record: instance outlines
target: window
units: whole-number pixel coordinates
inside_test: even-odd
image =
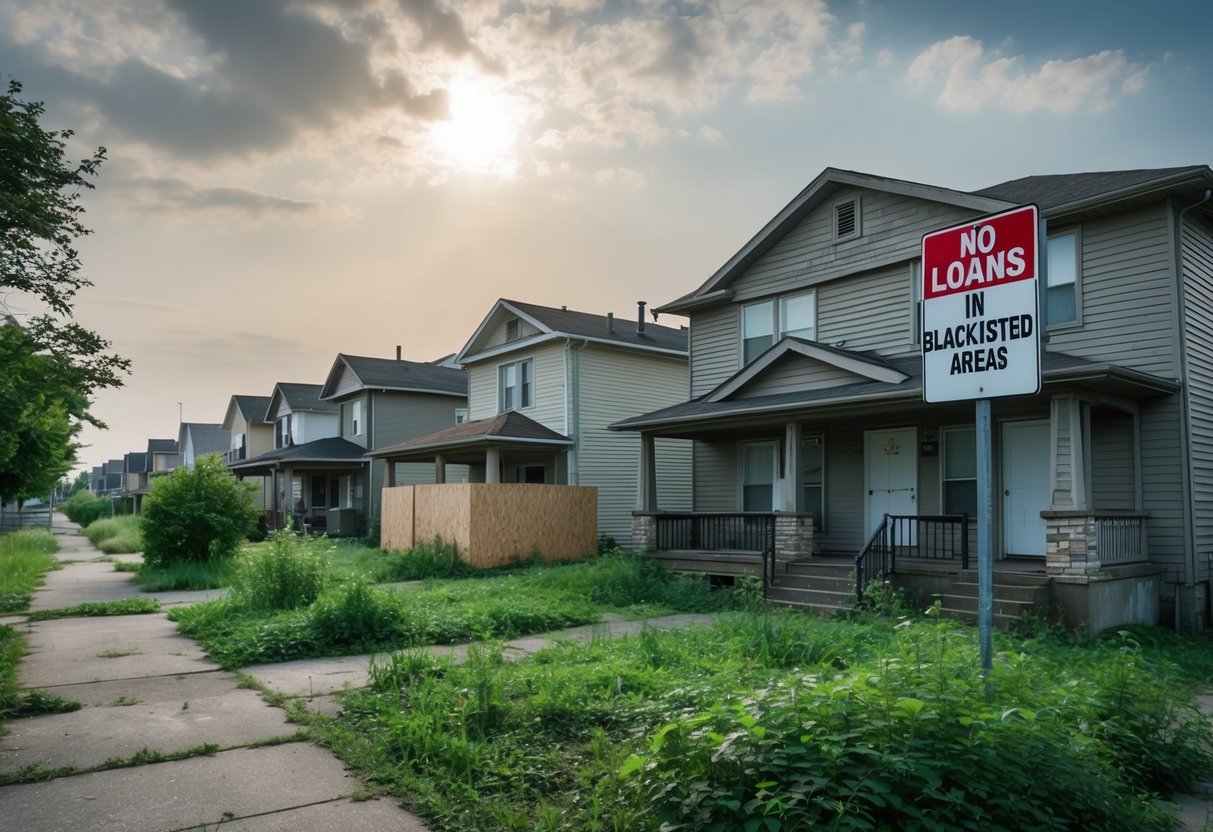
[[[788,335],[811,340],[815,340],[815,293],[811,291],[779,298],[777,303],[773,300],[766,300],[742,306],[742,341],[743,363],[748,364],[775,343],[777,339]]]
[[[860,236],[861,232],[861,212],[859,199],[857,198],[834,204],[834,237],[836,241],[840,241]]]
[[[313,476],[311,479],[311,507],[316,508],[321,508],[327,506],[326,497],[326,478],[322,476]]]
[[[814,529],[820,531],[824,529],[824,436],[811,436],[802,439],[800,452],[804,499],[803,510],[813,514]]]
[[[469,412],[468,408],[455,408],[455,424],[462,424],[468,421],[468,416]]]
[[[290,415],[279,417],[275,424],[275,447],[280,448],[287,447],[290,443]]]
[[[529,408],[532,404],[532,387],[533,359],[528,359],[499,366],[499,412]]]
[[[1078,270],[1078,241],[1076,231],[1049,237],[1047,241],[1047,283],[1045,301],[1045,317],[1048,325],[1053,325],[1078,322],[1077,274]]]
[[[779,442],[749,442],[742,445],[743,460],[742,511],[772,511],[774,506],[775,489]]]
[[[506,322],[506,341],[513,341],[518,339],[520,334],[520,328],[519,319],[514,318]]]
[[[362,434],[362,401],[356,401],[352,403],[351,414],[351,423],[352,427],[351,434],[357,436]]]
[[[947,428],[942,432],[943,440],[943,509],[945,514],[967,514],[973,520],[977,515],[976,431],[974,427]]]

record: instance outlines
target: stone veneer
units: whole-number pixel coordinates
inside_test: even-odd
[[[1097,525],[1094,513],[1077,511],[1044,511],[1040,513],[1046,524],[1046,573],[1053,575],[1091,575],[1101,571],[1097,543]]]
[[[636,552],[646,552],[655,549],[657,541],[657,517],[653,514],[647,513],[633,512],[631,530],[631,549]]]
[[[791,560],[810,557],[812,553],[812,544],[814,532],[813,514],[800,512],[775,512],[775,554],[777,560]]]

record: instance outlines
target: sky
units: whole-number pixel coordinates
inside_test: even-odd
[[[84,274],[95,284],[78,295],[75,315],[133,363],[124,387],[99,393],[92,409],[109,430],[84,429],[81,468],[145,448],[148,438],[175,437],[179,421],[220,422],[232,394],[270,395],[277,381],[322,383],[338,353],[429,360],[458,351],[499,297],[633,318],[639,299],[656,306],[697,288],[826,166],[969,190],[1032,174],[1209,164],[1213,131],[1213,4],[1203,0],[979,3],[932,0],[791,1],[409,0],[0,0],[0,77],[21,81],[26,99],[46,102],[45,128],[74,130],[73,158],[108,148],[95,189],[82,197],[90,234],[78,244]],[[34,311],[24,298],[2,299],[18,314]]]

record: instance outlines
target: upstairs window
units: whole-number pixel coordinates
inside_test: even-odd
[[[529,408],[532,404],[533,359],[526,359],[499,366],[499,412]]]
[[[462,424],[468,421],[469,408],[455,408],[455,424]]]
[[[782,337],[793,336],[815,341],[815,293],[811,291],[779,298],[777,302],[772,299],[745,305],[742,309],[742,339],[743,363],[748,364]]]
[[[1046,322],[1050,326],[1078,322],[1078,233],[1072,231],[1049,237],[1047,243],[1047,283],[1045,299]]]
[[[276,420],[275,425],[275,448],[281,448],[286,447],[291,443],[290,428],[290,415],[285,415]]]
[[[861,235],[861,219],[860,202],[857,198],[834,204],[834,241],[840,241],[855,238]]]
[[[362,418],[362,401],[356,401],[352,403],[351,414],[351,435],[358,436],[362,434],[363,419]]]
[[[515,318],[506,322],[506,342],[518,340],[519,336],[520,336],[519,319]]]

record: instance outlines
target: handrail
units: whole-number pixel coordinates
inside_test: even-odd
[[[878,558],[880,562],[882,579],[893,571],[894,564],[892,550],[887,546],[889,514],[885,514],[881,521],[857,556],[855,562],[856,586],[856,603],[862,603],[864,588],[872,579],[873,567],[872,560]]]

